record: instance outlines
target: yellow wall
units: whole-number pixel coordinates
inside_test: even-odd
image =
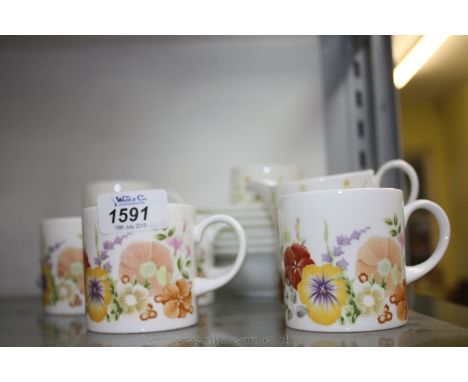
[[[432,101],[405,96],[404,91],[401,95],[401,114],[402,136],[404,156],[409,159],[417,157],[423,160],[426,171],[426,177],[427,197],[438,203],[446,210],[452,225],[452,234],[449,250],[439,266],[439,271],[442,275],[442,282],[436,282],[429,277],[415,284],[415,291],[439,297],[446,297],[461,279],[468,279],[468,256],[464,253],[468,245],[468,232],[466,232],[464,219],[468,214],[468,82],[456,91],[444,98]],[[433,222],[433,231],[438,232],[434,221]],[[438,240],[435,234],[434,240]]]
[[[442,111],[444,115],[444,119],[447,123],[447,128],[445,133],[447,138],[447,149],[449,153],[449,166],[447,171],[449,175],[449,190],[454,209],[452,219],[452,230],[454,241],[457,244],[456,269],[458,277],[468,279],[468,232],[466,228],[468,213],[468,100],[468,81],[467,81],[442,101]]]

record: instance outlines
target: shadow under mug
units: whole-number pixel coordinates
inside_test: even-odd
[[[87,319],[87,328],[93,332],[112,333],[131,333],[161,331],[182,328],[196,324],[198,320],[196,297],[221,287],[230,281],[237,273],[241,267],[246,253],[246,241],[244,232],[240,224],[228,215],[215,215],[208,217],[197,223],[195,210],[193,206],[181,204],[169,204],[169,225],[166,229],[114,234],[103,234],[99,231],[97,207],[83,208],[83,233],[85,253],[85,280]],[[225,223],[233,228],[239,238],[239,247],[236,259],[227,272],[212,278],[197,277],[197,266],[195,256],[195,245],[200,242],[206,228],[214,223]]]
[[[280,198],[278,212],[281,247],[283,255],[281,264],[284,284],[284,299],[286,306],[286,325],[294,329],[323,332],[341,332],[368,331],[392,328],[404,325],[408,318],[407,285],[423,276],[436,266],[445,254],[450,236],[450,225],[446,214],[440,206],[428,200],[418,200],[403,206],[403,194],[401,190],[381,188],[316,191],[286,195]],[[405,266],[405,228],[409,217],[416,209],[426,209],[435,216],[439,227],[439,241],[432,255],[423,263],[413,266]]]

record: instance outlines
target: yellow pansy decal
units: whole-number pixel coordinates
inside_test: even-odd
[[[54,283],[52,273],[50,267],[47,265],[43,265],[42,268],[42,301],[44,305],[48,305],[52,303],[52,298]]]
[[[313,265],[308,265],[303,268],[302,273],[301,281],[298,285],[297,289],[301,301],[306,305],[309,316],[313,322],[323,325],[330,325],[336,322],[341,315],[342,308],[346,303],[347,299],[346,295],[345,282],[342,278],[342,270],[338,267],[329,264],[321,266]]]
[[[108,274],[102,267],[97,267],[93,269],[89,268],[86,271],[86,289],[87,311],[88,315],[93,321],[98,322],[102,321],[106,317],[108,306],[111,301],[111,297],[110,284],[108,278]]]

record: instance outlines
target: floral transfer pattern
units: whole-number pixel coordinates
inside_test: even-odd
[[[66,304],[70,307],[75,307],[83,305],[82,297],[84,290],[83,249],[75,247],[65,247],[65,241],[61,241],[47,247],[47,252],[42,259],[41,264],[41,278],[42,300],[44,306],[54,306],[58,304]],[[57,258],[57,263],[55,273],[52,261],[52,257]]]
[[[345,283],[341,276],[342,272],[340,268],[329,264],[326,264],[320,267],[315,265],[309,265],[303,268],[302,279],[297,288],[301,302],[305,304],[309,315],[312,321],[324,325],[334,324],[341,315],[342,309],[346,302],[346,298]]]
[[[192,301],[191,283],[186,281],[185,279],[180,279],[174,284],[170,284],[165,287],[161,295],[155,297],[156,302],[164,304],[164,311],[166,315],[171,318],[183,318],[188,314],[193,312]]]
[[[96,233],[96,255],[92,263],[96,265],[93,269],[85,253],[87,314],[90,319],[96,322],[107,321],[107,322],[118,321],[122,316],[131,317],[143,321],[152,320],[158,317],[157,307],[159,306],[163,315],[172,319],[182,318],[193,313],[192,298],[192,287],[189,281],[192,264],[192,251],[185,239],[188,224],[184,223],[179,233],[175,227],[162,230],[156,233],[153,241],[129,241],[130,234],[115,237],[112,241],[107,239],[101,246]],[[115,247],[120,254],[118,269],[113,270],[109,260],[110,253]]]
[[[300,219],[296,220],[294,227],[294,237],[286,230],[282,232],[283,251],[283,263],[284,297],[287,319],[308,319],[320,325],[353,324],[362,319],[373,320],[381,324],[394,320],[406,321],[408,315],[406,282],[404,278],[404,233],[398,218],[395,214],[392,218],[384,218],[382,224],[390,228],[388,236],[371,236],[371,227],[363,227],[348,234],[339,234],[331,241],[328,224],[324,220],[324,251],[318,255],[310,252],[308,244],[301,236]],[[354,267],[355,272],[350,274],[350,257],[346,257],[347,251],[357,251]]]

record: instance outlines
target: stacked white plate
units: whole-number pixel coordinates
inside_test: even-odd
[[[197,214],[199,218],[216,214],[225,214],[233,217],[243,226],[247,239],[247,255],[243,267],[233,281],[227,287],[237,294],[252,297],[269,297],[278,294],[278,272],[276,268],[275,256],[278,249],[276,228],[273,224],[270,210],[261,204],[249,204],[241,205],[210,206],[197,208]],[[219,231],[213,243],[213,248],[215,256],[215,260],[218,265],[227,265],[238,252],[238,240],[236,234],[231,228],[227,227]]]

